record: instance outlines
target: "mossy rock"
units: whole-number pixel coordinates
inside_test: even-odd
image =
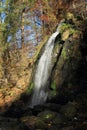
[[[47,125],[43,120],[39,119],[38,119],[35,124],[35,128],[37,129],[46,130],[47,129]]]
[[[75,78],[75,74],[77,69],[78,69],[79,63],[81,59],[80,44],[80,40],[77,39],[79,38],[73,39],[73,36],[70,36],[65,42],[63,45],[60,56],[59,57],[56,63],[55,68],[52,73],[52,82],[51,80],[52,87],[54,87],[54,83],[52,83],[54,80],[57,87],[58,89],[58,87],[62,87],[65,83],[66,81],[66,83],[71,82],[71,83],[74,82]]]
[[[48,123],[54,119],[57,115],[57,113],[55,112],[49,111],[45,110],[47,111],[44,111],[38,114],[39,119],[47,123]]]
[[[48,100],[50,100],[56,97],[57,97],[58,93],[58,91],[56,90],[50,90],[48,93]]]
[[[58,89],[56,88],[56,84],[55,81],[52,81],[51,85],[51,89],[54,90]]]
[[[62,124],[62,125],[66,123],[67,121],[67,119],[63,116],[60,114],[58,114],[56,118],[53,120],[53,124],[55,125],[59,125]]]
[[[72,119],[75,115],[77,111],[77,109],[76,104],[75,104],[71,102],[67,103],[66,105],[62,106],[61,110],[60,111],[64,116],[70,119]]]
[[[34,86],[34,83],[32,82],[26,91],[26,94],[31,94],[33,90]]]

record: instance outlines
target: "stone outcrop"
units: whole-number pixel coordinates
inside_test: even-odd
[[[69,37],[64,41],[63,45],[61,45],[62,47],[60,48],[61,50],[60,54],[56,56],[58,57],[56,63],[55,67],[53,69],[52,76],[53,74],[52,78],[52,82],[54,81],[56,86],[59,87],[61,87],[64,83],[68,83],[72,81],[70,80],[73,80],[74,76],[75,73],[77,68],[78,68],[78,65],[81,59],[80,45],[81,41],[79,40],[80,38],[79,34],[77,35],[76,33],[77,37],[75,38],[73,38],[73,37],[74,33],[73,35]]]

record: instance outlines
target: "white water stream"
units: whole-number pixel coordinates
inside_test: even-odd
[[[31,102],[30,107],[32,107],[36,105],[42,104],[46,101],[47,97],[48,94],[46,90],[48,82],[49,77],[51,73],[52,67],[52,62],[51,64],[52,60],[52,55],[54,46],[55,40],[60,31],[61,23],[60,23],[55,33],[52,34],[47,43],[45,47],[45,49],[41,57],[37,66],[36,73],[35,72],[34,86],[34,90]]]

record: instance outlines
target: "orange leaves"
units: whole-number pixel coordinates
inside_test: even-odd
[[[49,17],[47,15],[43,14],[40,18],[42,21],[49,22]]]

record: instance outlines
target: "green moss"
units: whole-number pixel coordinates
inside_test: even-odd
[[[66,120],[59,115],[59,116],[56,117],[53,121],[53,122],[55,125],[60,124],[66,121]]]
[[[70,102],[68,103],[61,108],[63,109],[60,110],[62,114],[64,114],[66,117],[71,118],[75,116],[77,110],[75,104],[72,102]]]
[[[70,35],[75,34],[73,33],[77,33],[77,30],[76,30],[72,28],[70,28]]]
[[[48,96],[48,98],[49,100],[57,96],[58,94],[57,90],[51,90],[53,91],[49,91]]]
[[[64,59],[68,59],[68,55],[67,54],[66,49],[63,48],[62,52],[62,56]]]
[[[67,29],[71,28],[71,25],[66,23],[63,23],[63,25],[61,27],[60,33],[62,33]]]
[[[57,95],[57,91],[55,90],[53,90],[52,93],[52,97],[55,97]]]
[[[26,92],[27,94],[31,94],[34,87],[34,83],[32,82],[28,88]]]
[[[51,111],[45,111],[41,113],[40,112],[39,119],[45,122],[48,122],[52,120],[56,117],[56,113],[55,113]]]
[[[47,115],[46,116],[47,119],[51,117],[53,115],[49,114]]]
[[[69,29],[69,31],[70,35],[71,35],[77,32],[77,31],[73,25],[67,23],[63,23],[63,25],[61,27],[60,33],[62,34],[65,30]]]
[[[54,80],[51,84],[51,88],[54,90],[56,90],[56,84]]]
[[[39,119],[36,121],[35,127],[39,129],[37,130],[41,129],[39,130],[43,129],[43,130],[47,129],[47,125],[46,124],[43,120]]]

